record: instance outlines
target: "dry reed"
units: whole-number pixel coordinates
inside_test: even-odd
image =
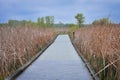
[[[17,69],[28,61],[39,51],[49,43],[55,36],[54,30],[53,32],[52,29],[36,29],[32,27],[18,27],[14,28],[8,27],[0,27],[0,80],[4,80],[4,78],[12,73],[14,73],[16,69]]]
[[[120,80],[120,71],[119,73],[120,67],[120,25],[107,25],[105,26],[95,26],[82,28],[76,31],[75,33],[75,37],[74,41],[80,51],[90,63],[95,70],[96,74],[95,75],[99,76],[101,80]]]

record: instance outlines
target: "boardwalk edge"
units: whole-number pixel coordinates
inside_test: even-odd
[[[79,56],[80,58],[81,56],[81,58],[84,63],[86,67],[90,73],[93,79],[94,80],[101,80],[97,77],[99,76],[95,76],[95,71],[94,71],[89,63],[83,56],[80,52],[77,47],[74,43],[71,37],[70,38],[70,34],[69,36],[72,44],[73,45]]]

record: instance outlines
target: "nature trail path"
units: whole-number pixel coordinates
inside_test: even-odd
[[[16,80],[92,80],[92,78],[88,70],[82,60],[78,55],[78,54],[74,48],[72,44],[68,35],[59,35],[56,39],[45,51],[46,52],[43,52],[41,56],[26,69],[22,74],[18,76]]]

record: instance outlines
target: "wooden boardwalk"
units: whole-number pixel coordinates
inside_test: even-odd
[[[16,80],[92,80],[92,78],[88,70],[82,60],[78,55],[72,44],[68,35],[59,35],[56,39],[54,43],[48,47],[46,51],[34,62],[20,75],[18,76]]]

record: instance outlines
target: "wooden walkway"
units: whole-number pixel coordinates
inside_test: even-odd
[[[78,55],[72,44],[68,35],[59,35],[56,39],[54,43],[50,46],[47,49],[41,56],[26,69],[22,74],[18,76],[16,80],[92,80],[92,78],[88,70],[82,60]]]

